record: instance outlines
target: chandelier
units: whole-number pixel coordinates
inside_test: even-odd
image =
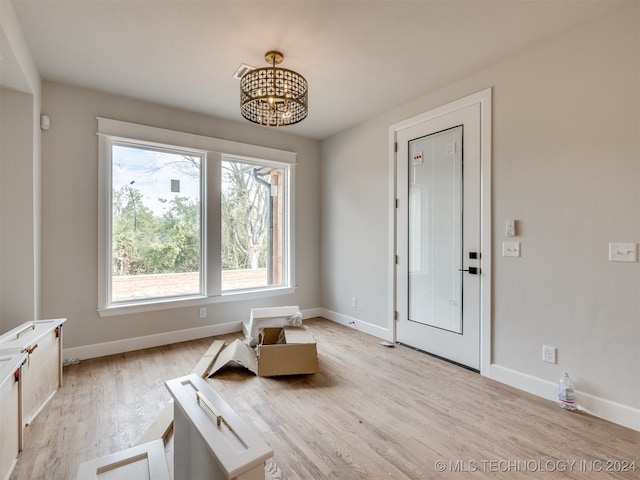
[[[303,120],[308,115],[308,85],[306,79],[295,71],[277,67],[283,60],[283,54],[277,51],[270,51],[265,54],[265,61],[272,66],[251,70],[242,76],[240,85],[241,91],[241,113],[244,118],[254,123],[267,126],[283,126],[295,124]]]

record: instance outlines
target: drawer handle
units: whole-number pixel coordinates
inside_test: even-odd
[[[215,416],[217,425],[219,427],[221,426],[221,422],[224,422],[231,431],[234,431],[231,427],[223,417],[218,411],[204,395],[199,389],[196,393],[198,401],[202,401],[206,407],[210,410],[213,415]]]
[[[26,352],[30,355],[38,348],[38,344],[36,344],[31,347],[26,348]]]
[[[35,330],[35,325],[30,325],[17,333],[16,335],[16,339],[19,339],[21,335],[22,335],[26,333],[31,330]]]

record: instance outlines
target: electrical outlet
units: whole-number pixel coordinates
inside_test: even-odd
[[[351,305],[353,308],[357,308],[357,298],[355,297],[354,296],[351,300]]]
[[[556,364],[556,348],[551,346],[543,345],[542,354],[542,358],[543,362],[552,363],[552,364]]]
[[[207,314],[206,307],[201,307],[199,310],[199,317],[202,318],[206,318]]]

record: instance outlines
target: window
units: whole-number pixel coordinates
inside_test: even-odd
[[[111,252],[111,294],[110,303],[117,303],[193,295],[202,295],[201,190],[201,167],[206,154],[113,141],[110,148],[111,160],[111,232],[110,236]]]
[[[224,156],[221,165],[221,231],[222,291],[242,290],[283,284],[284,278],[283,274],[284,218],[283,186],[286,175],[285,169],[276,167],[238,161]]]
[[[104,315],[177,307],[176,302],[187,305],[293,292],[292,223],[292,196],[295,160],[293,153],[99,118],[100,159],[99,205],[99,312]]]

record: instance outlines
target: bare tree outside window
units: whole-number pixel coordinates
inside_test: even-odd
[[[224,160],[222,164],[221,234],[222,238],[222,290],[228,290],[282,284],[282,242],[281,181],[283,174],[282,169]],[[227,275],[232,271],[244,271],[243,281],[239,282],[238,275]]]

